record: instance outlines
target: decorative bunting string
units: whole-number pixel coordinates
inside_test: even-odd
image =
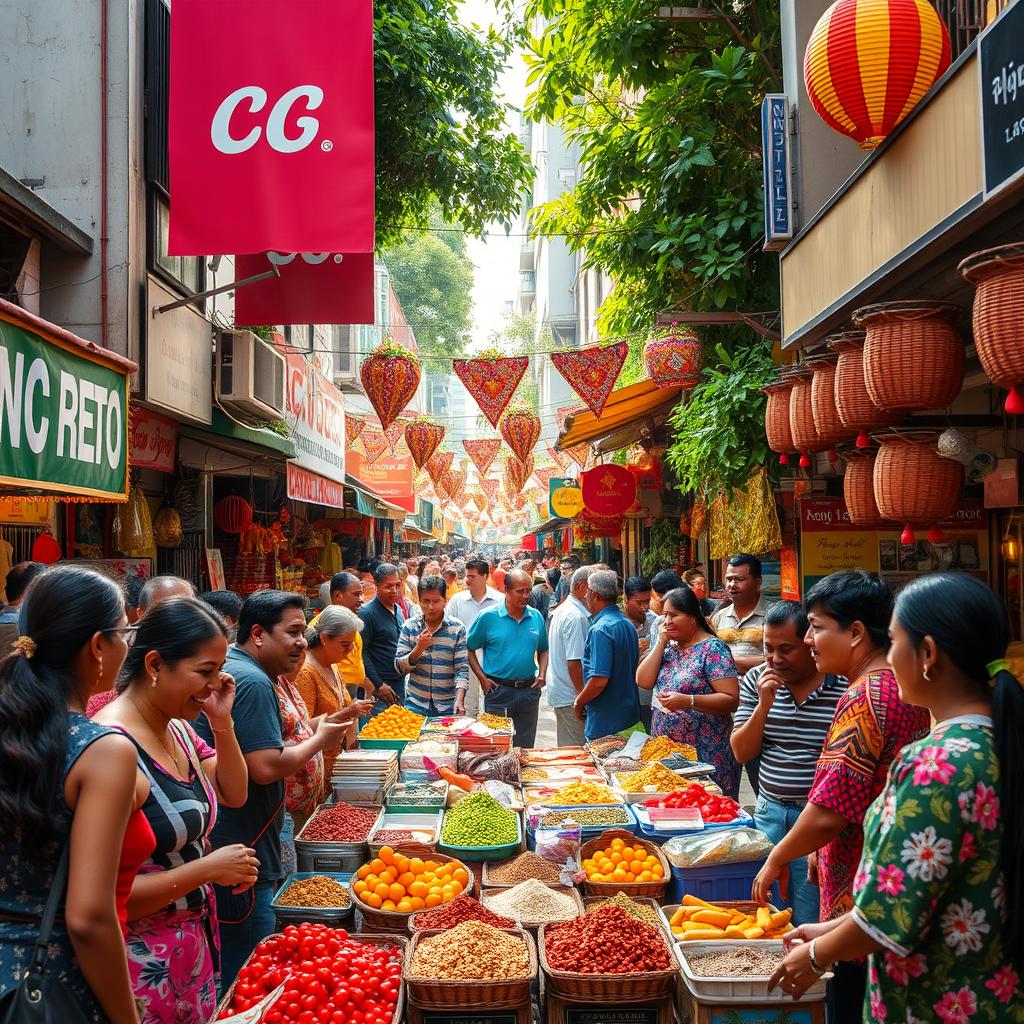
[[[525,374],[529,364],[528,356],[502,358],[483,358],[454,360],[453,369],[492,425],[496,427],[502,413],[506,408]]]

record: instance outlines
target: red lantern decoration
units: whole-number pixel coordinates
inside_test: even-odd
[[[834,335],[829,338],[828,345],[838,356],[834,385],[834,395],[837,413],[844,426],[857,433],[856,448],[866,448],[870,446],[869,431],[895,425],[903,416],[898,410],[884,409],[874,403],[867,389],[864,366],[863,351],[866,335],[864,331],[852,331]]]
[[[387,430],[413,398],[420,382],[420,366],[418,357],[411,351],[391,341],[384,341],[363,362],[360,369],[360,378],[367,396],[380,419],[383,430]]]
[[[427,419],[421,419],[408,424],[405,428],[404,436],[417,469],[422,469],[441,444],[446,432],[444,427]]]
[[[243,498],[237,495],[230,495],[217,502],[213,510],[213,517],[215,525],[225,533],[239,535],[252,524],[254,512],[252,506]]]
[[[581,480],[581,488],[583,501],[586,508],[599,516],[621,516],[636,503],[637,495],[637,481],[635,476],[624,467],[613,464],[598,466],[583,474]]]
[[[929,0],[837,0],[822,15],[811,34],[804,57],[804,79],[806,91],[816,112],[832,129],[855,140],[861,149],[872,150],[902,121],[950,66],[951,48],[947,28]]]
[[[673,322],[671,331],[648,341],[644,349],[644,360],[649,377],[656,387],[667,389],[692,389],[698,382],[700,375],[701,345],[696,335],[688,329],[679,330],[677,324]]]
[[[541,421],[535,413],[523,406],[509,410],[501,420],[500,427],[501,434],[512,451],[521,462],[525,462],[540,438],[541,428]]]

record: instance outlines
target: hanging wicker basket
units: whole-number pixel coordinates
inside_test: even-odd
[[[902,412],[882,408],[874,403],[868,393],[865,376],[863,353],[866,336],[865,331],[852,331],[832,335],[828,340],[828,345],[838,356],[834,385],[834,392],[837,413],[844,426],[857,432],[857,448],[870,447],[869,431],[895,425],[902,417]]]
[[[811,410],[819,441],[826,447],[830,448],[841,441],[852,439],[857,432],[844,424],[839,415],[835,397],[835,383],[838,361],[838,354],[828,353],[808,360],[806,365],[812,368],[811,395]]]
[[[823,450],[828,446],[822,443],[819,437],[813,415],[811,400],[811,392],[813,372],[809,366],[800,366],[791,370],[792,386],[789,406],[790,426],[794,447],[801,453],[799,465],[804,468],[810,466],[810,453]]]
[[[865,380],[869,395],[876,405],[892,410],[908,411],[943,408],[949,405],[960,391],[964,380],[965,346],[954,325],[961,315],[960,307],[947,303],[932,301],[903,301],[874,304],[855,311],[853,321],[867,331],[864,353]]]
[[[767,397],[765,416],[765,428],[769,448],[780,456],[779,463],[785,465],[789,460],[788,453],[795,451],[790,424],[790,398],[793,382],[789,375],[784,372],[775,380],[761,389]]]
[[[905,524],[902,540],[906,543],[913,542],[912,526],[932,526],[953,513],[964,483],[964,471],[960,464],[941,457],[937,449],[938,432],[908,432],[884,435],[878,439],[880,445],[873,471],[874,495],[879,513],[884,519]]]
[[[1024,242],[985,250],[972,254],[960,264],[958,269],[967,280],[976,286],[972,317],[973,332],[977,353],[983,369],[993,383],[1010,391],[1005,404],[1006,412],[1016,415],[1024,414],[1024,392],[1020,389],[1024,381]]]
[[[886,526],[886,519],[880,514],[875,498],[873,476],[877,453],[877,449],[855,449],[847,453],[847,464],[844,479],[844,495],[849,519],[857,526],[877,528]]]

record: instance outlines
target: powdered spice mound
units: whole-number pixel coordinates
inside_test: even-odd
[[[583,974],[608,974],[641,973],[668,970],[671,966],[670,954],[659,931],[653,927],[631,917],[618,907],[609,907],[589,912],[582,917],[546,929],[544,943],[547,962],[552,969]]]

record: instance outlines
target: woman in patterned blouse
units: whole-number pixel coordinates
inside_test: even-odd
[[[979,580],[960,573],[923,576],[901,593],[892,616],[890,661],[904,699],[929,709],[936,723],[929,736],[906,747],[892,766],[884,792],[871,807],[865,822],[865,847],[854,885],[854,910],[835,921],[801,927],[789,940],[790,953],[773,980],[797,998],[831,961],[869,955],[868,984],[863,1020],[986,1024],[1024,1020],[1024,996],[1020,984],[1024,948],[1024,692],[1002,659],[1009,637],[1007,614],[1000,600]]]
[[[890,764],[905,745],[925,735],[928,727],[928,712],[904,702],[886,659],[889,643],[888,629],[893,599],[889,586],[875,575],[859,570],[831,574],[812,588],[804,601],[810,624],[806,639],[820,673],[842,676],[852,681],[837,705],[833,723],[827,735],[807,803],[790,832],[774,848],[753,884],[752,898],[764,905],[771,887],[791,860],[817,853],[808,864],[820,889],[820,920],[831,921],[852,909],[854,877],[863,844],[863,821],[868,808],[882,790]],[[837,963],[828,994],[831,1024],[859,1021],[867,977],[863,962]]]

